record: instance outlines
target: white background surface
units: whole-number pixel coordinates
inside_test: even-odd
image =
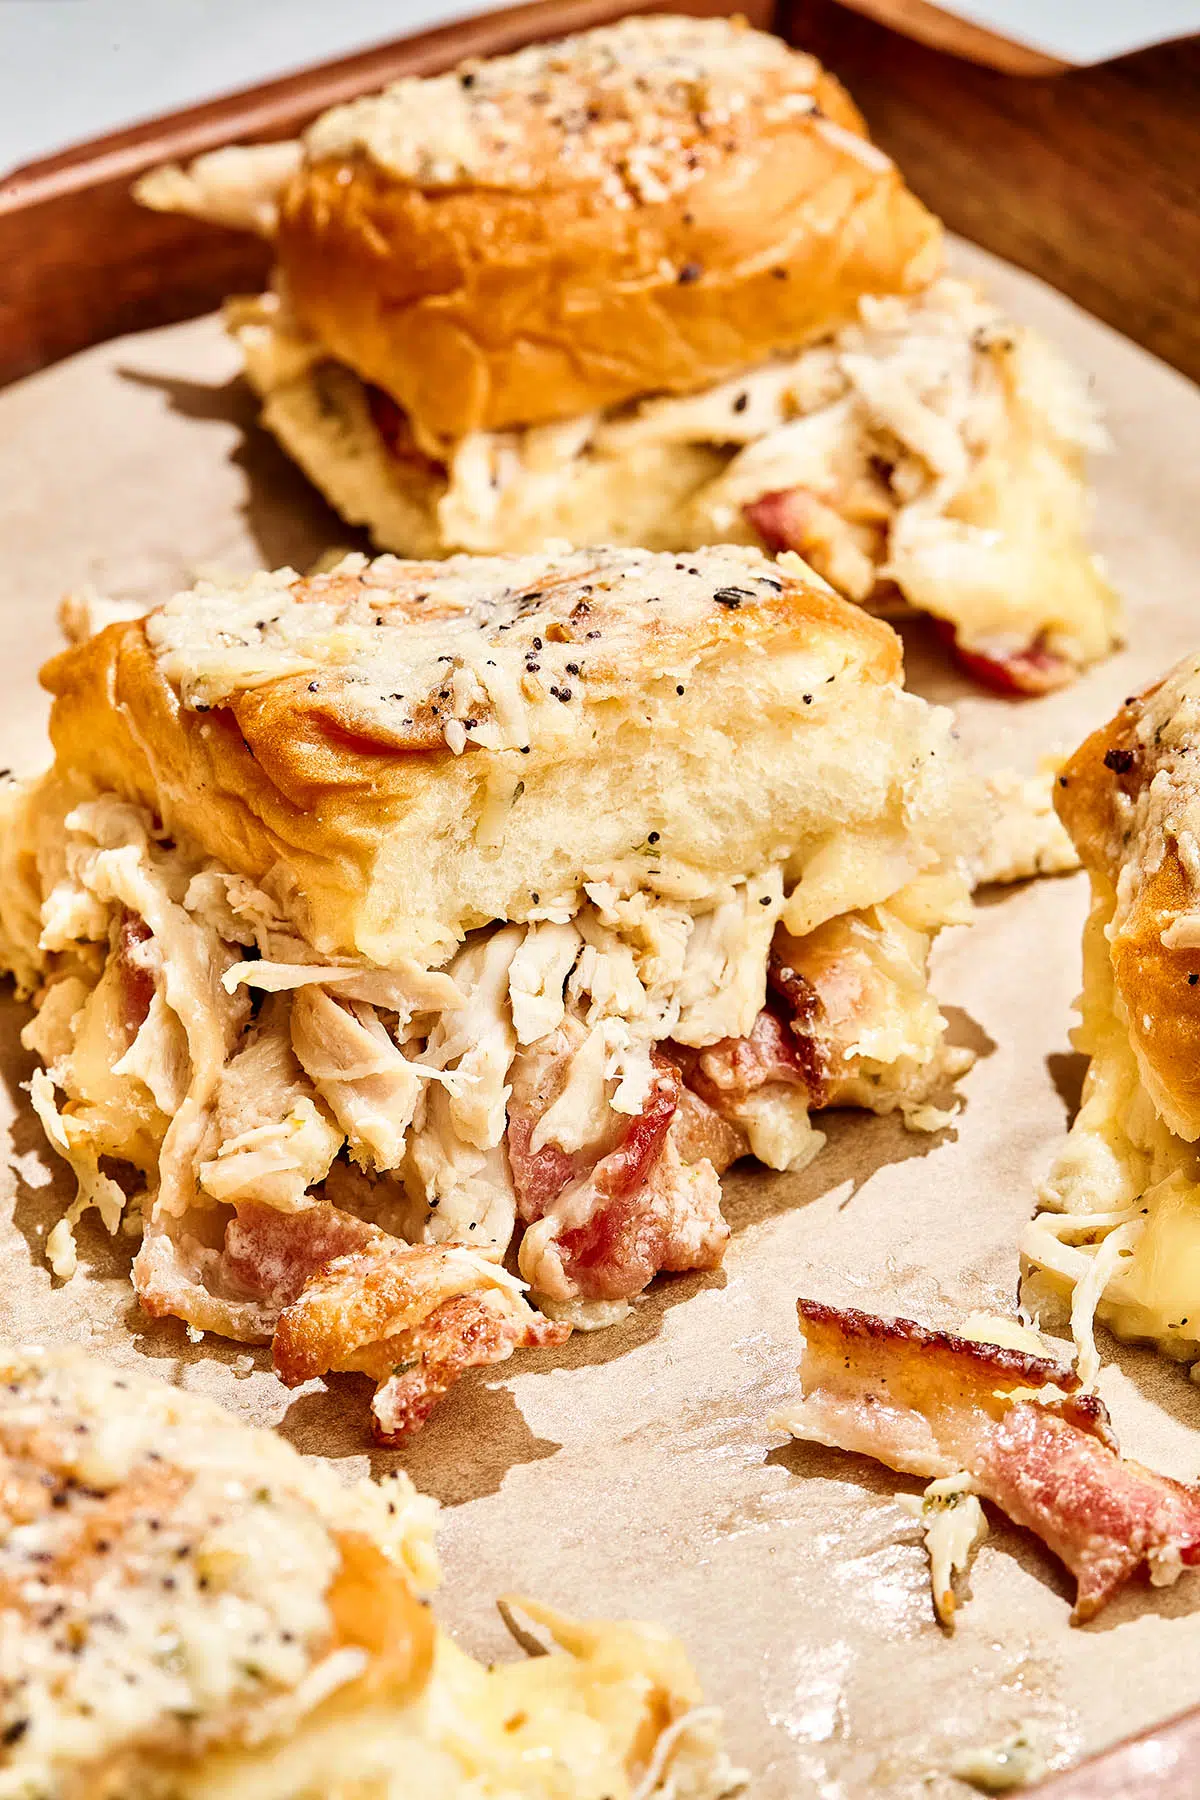
[[[487,0],[0,0],[0,172],[96,135],[485,8]],[[1148,43],[1200,31],[1200,0],[941,0],[945,8],[1073,62],[1102,60]]]
[[[0,0],[0,172],[103,133],[487,8],[485,0]]]

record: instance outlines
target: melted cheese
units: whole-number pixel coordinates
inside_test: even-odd
[[[921,1496],[899,1496],[899,1504],[921,1522],[925,1545],[930,1559],[930,1573],[935,1611],[943,1624],[951,1625],[958,1604],[955,1589],[955,1577],[966,1573],[976,1549],[988,1532],[988,1523],[979,1499],[971,1490],[971,1478],[965,1471],[932,1481]]]
[[[348,1614],[334,1596],[345,1569],[347,1534],[370,1547],[374,1580],[397,1580],[386,1631],[435,1636],[419,1605],[405,1628],[398,1610],[402,1592],[427,1594],[439,1575],[431,1541],[436,1505],[418,1496],[404,1474],[345,1488],[331,1466],[299,1455],[274,1434],[247,1429],[209,1401],[74,1353],[0,1352],[0,1454],[4,1467],[0,1552],[0,1791],[5,1800],[57,1800],[102,1787],[126,1800],[393,1800],[417,1793],[432,1800],[633,1800],[668,1792],[713,1800],[741,1784],[719,1748],[719,1718],[701,1697],[681,1647],[662,1630],[631,1624],[578,1624],[524,1603],[560,1648],[523,1664],[480,1666],[437,1633],[428,1674],[410,1672],[401,1638],[394,1668],[375,1645],[380,1621]]]
[[[367,525],[379,543],[419,555],[520,549],[553,535],[577,543],[633,543],[677,551],[720,542],[755,543],[759,535],[742,511],[767,495],[797,491],[807,510],[803,553],[815,569],[850,597],[862,601],[890,579],[912,605],[954,622],[961,643],[1002,656],[1044,635],[1056,652],[1086,662],[1111,647],[1116,601],[1082,544],[1088,502],[1078,474],[1083,454],[1106,443],[1085,388],[1047,345],[1011,324],[967,283],[946,275],[916,298],[864,299],[858,320],[799,355],[783,356],[695,395],[647,398],[619,411],[522,430],[472,434],[451,447],[446,473],[391,458],[373,424],[360,384],[297,325],[276,295],[238,304],[230,316],[268,425],[349,520]]]

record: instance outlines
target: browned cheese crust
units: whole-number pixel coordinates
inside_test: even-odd
[[[297,312],[334,355],[395,396],[424,442],[590,412],[646,393],[696,390],[777,350],[807,343],[851,317],[862,295],[912,292],[937,268],[941,231],[887,158],[870,146],[862,119],[841,86],[812,59],[730,20],[638,19],[426,81],[413,81],[326,115],[309,134],[306,160],[284,193],[278,228],[279,263]]]
[[[830,696],[891,688],[901,680],[901,646],[890,628],[841,601],[820,583],[746,551],[707,552],[686,564],[640,552],[602,552],[420,563],[384,559],[349,575],[267,577],[258,591],[213,596],[211,621],[195,603],[175,623],[200,639],[177,640],[169,609],[114,625],[49,662],[41,678],[55,698],[50,729],[59,764],[140,805],[237,871],[261,880],[280,862],[291,870],[319,947],[353,950],[394,911],[435,909],[455,931],[516,915],[521,881],[528,910],[545,886],[583,878],[563,860],[572,815],[580,825],[582,858],[600,863],[631,850],[659,826],[664,854],[692,855],[688,770],[669,791],[640,779],[646,743],[678,746],[755,724],[756,700],[736,682],[720,700],[738,719],[718,718],[705,673],[744,655],[760,680],[785,653],[811,655],[813,682],[839,675]],[[591,774],[598,746],[629,760],[620,810],[592,818]],[[479,824],[500,779],[521,796],[493,845]],[[386,859],[397,832],[413,847],[404,862],[421,893]],[[426,899],[431,852],[455,890]],[[536,805],[555,825],[519,835],[521,813]],[[736,871],[718,842],[709,847],[720,873]],[[454,681],[471,681],[470,699],[456,704]],[[672,842],[670,812],[678,812],[680,844]],[[796,695],[795,714],[817,714]],[[729,813],[733,839],[743,826]]]

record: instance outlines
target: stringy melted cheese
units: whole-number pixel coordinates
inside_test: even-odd
[[[660,201],[695,180],[717,130],[724,141],[741,135],[743,112],[772,123],[813,111],[817,63],[773,37],[727,20],[656,16],[626,20],[558,42],[540,43],[433,78],[412,77],[323,114],[304,137],[309,160],[362,154],[391,174],[429,188],[479,180],[495,186],[539,188],[549,179],[600,184],[613,205]]]
[[[112,796],[86,799],[53,774],[37,786],[38,806],[16,787],[4,798],[8,965],[40,992],[22,1042],[42,1058],[30,1095],[52,1145],[76,1173],[78,1194],[47,1248],[62,1279],[74,1273],[73,1225],[86,1208],[98,1208],[107,1226],[206,1216],[250,1200],[293,1213],[312,1204],[344,1153],[377,1193],[367,1212],[410,1243],[463,1243],[498,1266],[517,1233],[516,1198],[505,1145],[510,1099],[522,1057],[543,1057],[559,1084],[535,1125],[529,1149],[593,1153],[644,1108],[653,1083],[655,1046],[669,1040],[696,1050],[749,1034],[766,1000],[768,956],[780,917],[821,918],[860,883],[882,892],[910,871],[868,858],[842,870],[840,891],[829,868],[788,897],[778,864],[692,904],[609,882],[589,882],[580,906],[562,917],[474,932],[443,971],[318,956],[262,890],[159,834],[147,813]],[[835,917],[795,947],[815,957],[810,978],[828,986],[829,1103],[901,1112],[914,1127],[936,1129],[947,1117],[926,1105],[935,1088],[962,1069],[963,1054],[943,1047],[944,1022],[925,982],[929,938],[942,922],[963,917],[963,883],[945,870],[894,891],[888,904]],[[772,1167],[798,1166],[820,1146],[806,1084],[749,1093],[740,1119],[752,1152]],[[232,1302],[204,1326],[253,1339],[265,1329],[254,1303]]]

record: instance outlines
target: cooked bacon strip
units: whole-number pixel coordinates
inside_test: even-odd
[[[260,1203],[244,1204],[226,1226],[220,1250],[187,1238],[177,1242],[157,1229],[147,1237],[154,1256],[138,1292],[152,1316],[173,1316],[245,1341],[272,1341],[275,1370],[292,1387],[333,1370],[369,1373],[379,1386],[373,1406],[377,1437],[388,1443],[421,1426],[442,1394],[469,1368],[506,1359],[516,1347],[562,1343],[570,1329],[545,1319],[525,1302],[518,1282],[468,1249],[452,1246],[412,1245],[325,1201],[288,1213]]]
[[[528,1228],[520,1250],[520,1269],[537,1294],[555,1302],[627,1300],[642,1290],[657,1272],[718,1267],[729,1233],[721,1213],[717,1174],[697,1140],[695,1114],[680,1118],[682,1084],[678,1067],[656,1051],[654,1078],[640,1113],[627,1117],[614,1113],[604,1136],[570,1153],[550,1141],[531,1149],[537,1125],[558,1092],[558,1076],[579,1047],[581,1035],[569,1019],[552,1037],[552,1053],[526,1053],[514,1070],[506,1142],[520,1217]],[[728,1128],[712,1114],[708,1141],[720,1140],[726,1164],[745,1148],[740,1132],[731,1144]]]
[[[521,1217],[527,1220],[541,1218],[576,1173],[574,1158],[554,1143],[546,1142],[536,1151],[531,1150],[530,1143],[540,1115],[534,1111],[518,1110],[510,1104],[506,1140],[507,1150]]]
[[[376,1440],[393,1445],[422,1426],[439,1400],[467,1369],[503,1361],[517,1348],[559,1345],[569,1334],[570,1327],[545,1319],[522,1304],[519,1312],[507,1305],[507,1296],[494,1289],[449,1300],[390,1344],[391,1352],[397,1353],[398,1367],[379,1388],[372,1403]]]
[[[1040,639],[1022,650],[999,656],[966,648],[957,641],[954,625],[950,621],[938,620],[935,625],[939,637],[952,648],[956,660],[966,673],[992,691],[1011,696],[1033,697],[1052,692],[1071,683],[1078,671],[1069,661],[1046,648]]]
[[[382,1233],[374,1226],[330,1204],[322,1203],[292,1213],[259,1204],[244,1205],[226,1229],[222,1265],[226,1278],[242,1292],[272,1305],[280,1312],[298,1299],[311,1279],[323,1273],[335,1259],[363,1249]]]
[[[368,1373],[380,1386],[374,1404],[377,1436],[388,1443],[420,1427],[438,1400],[467,1368],[506,1359],[516,1347],[562,1343],[570,1330],[543,1318],[527,1305],[514,1281],[469,1251],[453,1247],[408,1244],[325,1203],[287,1215],[262,1207],[245,1208],[227,1235],[227,1264],[282,1305],[273,1342],[274,1369],[290,1387],[334,1370]]]
[[[799,1369],[805,1394],[786,1425],[799,1438],[867,1455],[895,1469],[927,1479],[968,1471],[975,1491],[1042,1539],[1076,1577],[1078,1589],[1073,1621],[1087,1621],[1144,1564],[1155,1581],[1172,1580],[1182,1566],[1200,1562],[1200,1491],[1121,1458],[1102,1401],[1080,1393],[1078,1376],[1048,1360],[930,1330],[904,1319],[888,1320],[801,1299],[797,1306],[806,1349]]]
[[[822,1083],[820,1050],[814,1038],[803,1038],[771,1009],[761,1010],[748,1037],[724,1039],[699,1051],[671,1043],[667,1048],[673,1060],[679,1064],[688,1087],[718,1113],[729,1116],[749,1095],[768,1085],[806,1086],[814,1104],[818,1103]]]
[[[879,565],[856,544],[846,520],[820,496],[804,487],[772,492],[743,507],[744,516],[772,555],[792,550],[812,563],[817,570],[852,599],[863,603],[880,584]],[[964,671],[983,686],[1008,696],[1037,696],[1070,684],[1077,672],[1069,661],[1046,648],[1039,639],[1021,651],[996,655],[967,648],[959,643],[952,620],[934,619],[935,629]],[[879,562],[885,557],[885,543],[881,534],[878,549]]]
[[[771,554],[794,550],[851,600],[861,603],[870,599],[880,582],[879,569],[886,552],[886,536],[883,528],[889,508],[886,498],[873,495],[873,528],[865,530],[860,506],[855,524],[826,497],[804,486],[771,492],[743,506],[743,515]],[[843,507],[852,497],[843,490],[840,500]]]
[[[745,1131],[699,1095],[688,1083],[685,1074],[685,1084],[681,1089],[679,1107],[671,1132],[684,1164],[696,1164],[707,1160],[719,1177],[733,1163],[748,1154],[750,1147]]]
[[[123,1018],[131,1042],[147,1018],[155,992],[155,980],[150,960],[142,947],[153,940],[150,929],[138,914],[125,909],[118,930],[113,962],[119,975]]]
[[[730,1234],[720,1210],[720,1190],[714,1169],[707,1161],[685,1166],[672,1133],[682,1085],[678,1068],[660,1059],[642,1111],[631,1117],[616,1142],[581,1170],[570,1158],[570,1179],[552,1194],[559,1171],[537,1157],[517,1158],[514,1169],[521,1215],[529,1227],[519,1252],[522,1273],[537,1293],[557,1302],[626,1300],[641,1292],[657,1272],[718,1267]]]
[[[747,521],[762,539],[766,549],[774,556],[790,550],[802,555],[817,498],[808,488],[790,488],[767,493],[744,505],[742,509]]]
[[[773,948],[768,961],[768,1001],[746,1037],[725,1039],[699,1050],[671,1042],[662,1047],[680,1069],[692,1102],[677,1134],[681,1148],[709,1140],[718,1152],[710,1158],[719,1172],[752,1147],[760,1157],[767,1154],[762,1145],[753,1142],[752,1118],[760,1093],[766,1100],[813,1110],[829,1100],[829,1055],[821,999],[812,982],[791,968]],[[718,1125],[730,1135],[723,1141],[714,1134]]]
[[[446,476],[446,465],[427,456],[418,448],[407,416],[390,394],[372,383],[364,385],[371,419],[389,454],[398,461],[423,471],[432,476]]]

